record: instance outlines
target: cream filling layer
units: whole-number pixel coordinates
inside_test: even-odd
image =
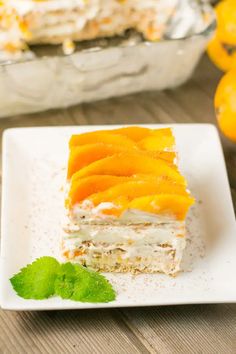
[[[95,207],[93,205],[90,201],[84,200],[81,204],[77,204],[70,210],[69,215],[69,219],[74,223],[96,223],[100,224],[111,223],[111,222],[121,224],[135,224],[152,223],[157,224],[168,223],[172,223],[176,226],[181,227],[184,223],[176,220],[170,215],[160,215],[149,213],[143,211],[132,209],[127,210],[119,217],[104,214],[102,211],[115,208],[115,204],[108,202],[104,202]]]
[[[85,241],[101,242],[113,245],[113,244],[126,243],[140,245],[147,243],[152,244],[163,244],[167,243],[172,245],[174,248],[176,243],[185,238],[185,231],[184,226],[164,224],[144,226],[144,225],[133,226],[125,225],[82,225],[79,226],[72,224],[64,228],[65,234],[63,240],[68,243],[68,249],[70,244],[74,244],[75,241],[77,246],[79,246]]]
[[[83,225],[77,226],[72,224],[71,227],[66,226],[63,238],[63,252],[74,252],[77,250],[85,251],[82,256],[83,258],[92,257],[94,252],[98,252],[102,254],[112,251],[119,250],[121,258],[124,259],[136,257],[142,257],[146,258],[151,257],[156,257],[156,252],[158,251],[163,252],[167,250],[174,250],[176,260],[181,260],[183,251],[186,244],[184,225],[181,226],[181,230],[179,229],[179,225],[173,224],[151,225],[147,226],[141,225],[137,226],[94,225]]]

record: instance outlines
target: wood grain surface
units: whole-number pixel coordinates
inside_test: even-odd
[[[102,310],[75,311],[35,312],[12,312],[0,310],[0,353],[95,353],[113,354],[157,353],[166,354],[185,353],[236,354],[236,304],[222,304],[220,305],[201,305]],[[99,124],[175,123],[184,123],[201,122],[216,123],[213,106],[213,97],[216,86],[222,74],[204,57],[190,81],[183,86],[176,89],[159,92],[144,93],[83,105],[67,109],[24,116],[19,116],[0,120],[1,134],[4,129],[13,127]],[[236,202],[236,145],[231,144],[222,137],[227,166],[234,202]]]

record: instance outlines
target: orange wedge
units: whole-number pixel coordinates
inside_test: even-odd
[[[115,129],[111,131],[110,132],[114,134],[119,134],[124,135],[130,139],[136,142],[137,142],[149,136],[154,136],[158,137],[165,136],[173,136],[171,128],[151,129],[143,127],[131,126],[127,127]],[[105,131],[108,132],[110,131]]]
[[[99,175],[91,176],[83,178],[77,178],[74,174],[71,180],[70,189],[68,194],[68,198],[66,204],[68,207],[80,202],[85,199],[92,195],[96,195],[96,193],[102,192],[107,190],[114,186],[119,186],[123,183],[130,182],[137,182],[139,181],[147,183],[145,184],[158,183],[164,185],[168,185],[173,186],[173,181],[170,179],[165,179],[157,177],[150,175],[136,175],[128,177],[113,176],[107,175]],[[182,189],[183,187],[176,185],[177,187]]]
[[[168,135],[164,135],[162,136],[153,136],[147,137],[142,140],[137,144],[140,149],[151,151],[156,151],[168,149],[169,150],[173,150],[173,149],[175,146],[175,139],[173,135],[169,136]]]
[[[99,160],[108,156],[111,156],[120,152],[127,151],[127,148],[120,145],[113,145],[101,143],[94,144],[90,144],[79,146],[73,147],[70,152],[70,155],[68,165],[67,178],[70,179],[73,174],[82,168],[90,164],[95,161]]]
[[[145,151],[147,155],[156,159],[162,159],[172,164],[175,164],[175,160],[177,159],[177,154],[173,151]]]
[[[146,180],[141,179],[137,179],[132,181],[125,182],[121,184],[116,185],[99,193],[94,194],[89,197],[89,200],[96,206],[103,202],[112,202],[117,199],[121,197],[125,200],[130,201],[138,197],[149,195],[162,194],[166,193],[171,194],[176,194],[187,195],[184,185],[178,185],[169,181],[166,181],[162,179],[155,178],[151,178]]]
[[[180,184],[186,185],[186,182],[183,176],[173,167],[168,165],[166,161],[159,159],[155,159],[148,156],[137,154],[139,153],[127,152],[113,155],[92,163],[75,173],[73,177],[80,178],[92,175],[103,175],[126,176],[131,176],[137,174],[151,174],[157,176],[161,176],[169,178]]]
[[[104,130],[84,133],[77,135],[72,135],[69,144],[70,148],[74,146],[94,143],[98,142],[111,143],[112,139],[108,139],[107,135],[115,135],[122,136],[129,141],[137,142],[146,138],[153,136],[157,138],[168,137],[173,138],[172,128],[149,129],[144,127],[131,126],[127,127],[110,130]],[[119,140],[115,138],[114,145]]]
[[[117,184],[120,184],[127,181],[129,179],[126,177],[111,176],[103,175],[96,175],[90,176],[85,178],[72,180],[66,203],[66,206],[70,207],[71,206],[82,201],[91,195],[95,193],[101,192]]]
[[[94,131],[96,132],[91,132],[78,135],[72,135],[72,136],[69,143],[69,147],[71,148],[77,146],[89,144],[102,143],[106,144],[122,146],[125,148],[130,148],[135,147],[135,143],[130,139],[123,135],[119,134],[112,134],[112,132],[98,131]]]
[[[127,151],[131,151],[136,152],[140,150],[134,147],[129,149],[126,148],[121,145],[110,145],[102,143],[98,143],[96,144],[91,144],[73,147],[70,152],[68,164],[67,178],[70,179],[74,173],[78,171],[82,168],[90,164],[95,161],[99,160],[108,156],[111,156],[118,153]],[[169,162],[173,165],[176,154],[173,152],[158,151],[150,152],[140,151],[141,154],[147,155],[156,159],[162,159]]]
[[[130,209],[135,209],[143,211],[150,213],[161,215],[171,216],[175,216],[176,219],[181,221],[185,219],[190,206],[194,204],[194,199],[189,195],[162,194],[158,195],[147,196],[135,199],[130,202],[127,207]]]

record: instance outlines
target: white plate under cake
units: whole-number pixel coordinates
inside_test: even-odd
[[[117,292],[116,300],[107,304],[93,304],[68,301],[56,297],[46,300],[25,300],[16,295],[8,279],[23,267],[39,257],[47,255],[62,261],[61,238],[64,213],[65,187],[68,159],[68,142],[71,136],[99,130],[119,129],[119,126],[89,126],[26,128],[10,129],[4,133],[3,142],[2,206],[1,239],[1,278],[0,303],[2,308],[10,310],[33,310],[78,309],[108,307],[143,306],[154,306],[180,304],[229,302],[236,302],[236,279],[233,271],[236,267],[236,230],[234,213],[221,145],[215,127],[204,124],[173,124],[171,128],[175,137],[179,160],[178,165],[181,172],[188,182],[188,187],[195,199],[195,203],[189,210],[186,221],[186,244],[180,266],[182,271],[175,277],[160,273],[139,273],[134,275],[130,272],[110,272],[105,274]],[[209,241],[209,247],[205,251],[200,247],[205,239]],[[154,130],[164,128],[162,125],[150,125],[146,128]],[[155,238],[158,232],[155,228]]]

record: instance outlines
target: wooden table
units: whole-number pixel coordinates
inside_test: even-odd
[[[103,310],[39,312],[12,312],[0,311],[0,353],[105,353],[127,354],[142,353],[213,353],[236,353],[236,305],[228,304],[226,305],[208,305],[180,306]],[[1,119],[0,124],[1,132],[8,127],[57,125],[111,124],[143,123],[204,122],[216,123],[213,107],[213,98],[215,89],[221,75],[205,57],[201,62],[192,79],[182,87],[172,91],[145,93],[109,100],[51,112]],[[236,202],[236,147],[223,140],[224,148],[233,196]]]

